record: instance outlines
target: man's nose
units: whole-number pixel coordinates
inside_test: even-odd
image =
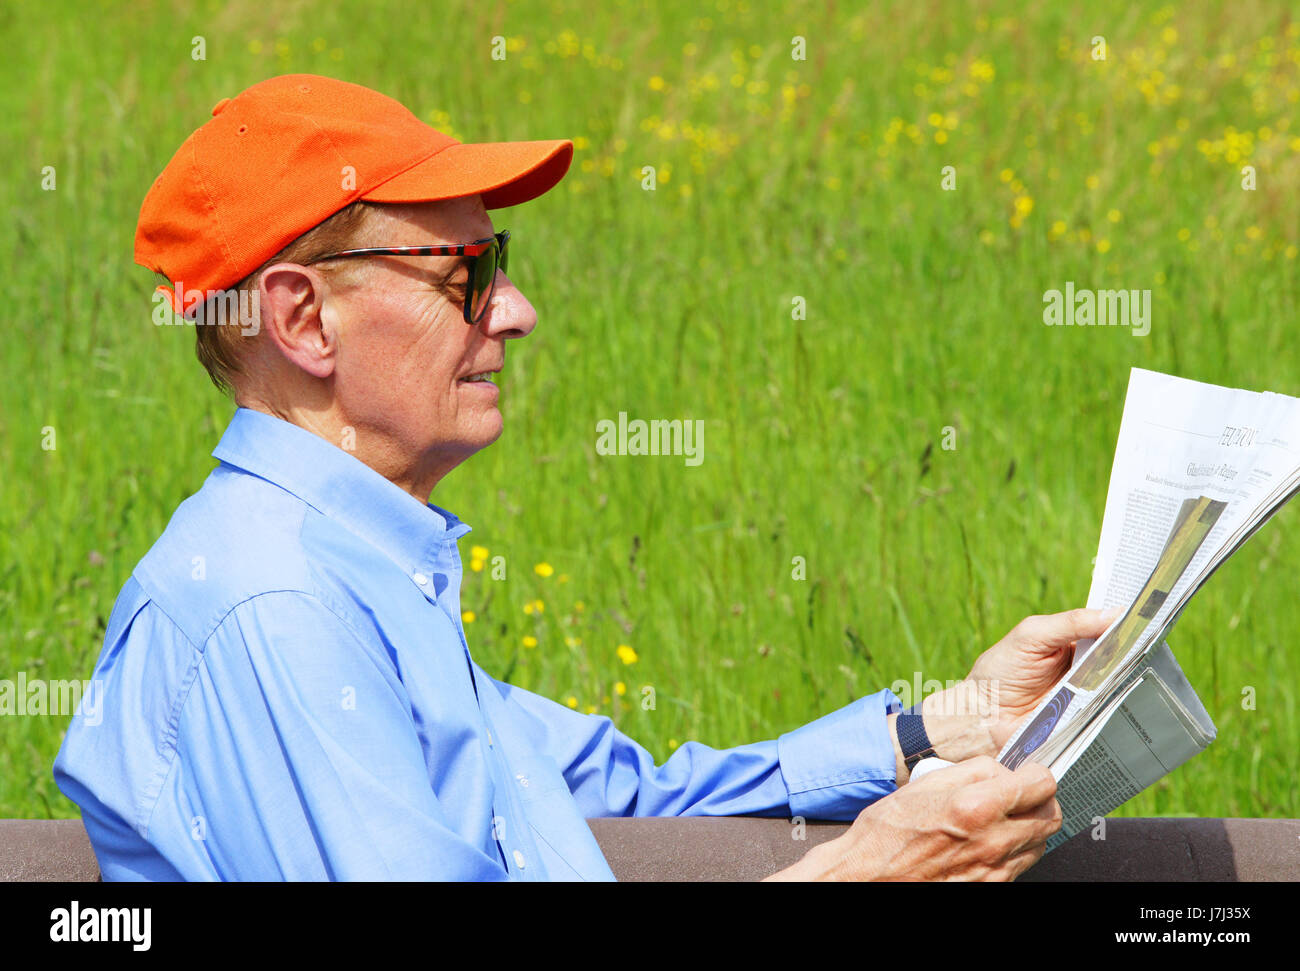
[[[531,303],[510,281],[504,272],[499,269],[493,296],[483,320],[485,334],[510,339],[525,337],[533,331],[537,322],[537,315]]]

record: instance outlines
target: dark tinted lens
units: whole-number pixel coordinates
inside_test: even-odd
[[[498,245],[495,241],[489,249],[477,257],[475,261],[471,311],[471,316],[476,322],[480,319],[492,290],[498,264]]]

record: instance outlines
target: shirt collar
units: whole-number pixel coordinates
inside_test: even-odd
[[[446,559],[440,555],[446,546],[471,530],[453,514],[430,503],[422,505],[417,499],[347,452],[306,429],[264,413],[241,407],[237,410],[212,455],[221,462],[277,485],[380,549],[410,576],[436,570]]]

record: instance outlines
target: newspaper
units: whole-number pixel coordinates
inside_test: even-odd
[[[1088,606],[1128,608],[1098,639],[1079,642],[1072,667],[1054,693],[1033,712],[1000,753],[1000,761],[1013,769],[1027,759],[1047,765],[1055,776],[1064,819],[1061,831],[1047,844],[1050,851],[1207,747],[1217,735],[1214,725],[1164,640],[1193,594],[1230,555],[1300,489],[1300,399],[1278,394],[1230,389],[1133,368],[1116,449]]]

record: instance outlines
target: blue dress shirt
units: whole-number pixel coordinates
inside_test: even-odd
[[[902,706],[885,690],[773,740],[720,751],[689,741],[660,766],[606,717],[583,714],[490,677],[470,657],[461,621],[459,540],[470,528],[437,506],[425,505],[340,448],[293,424],[241,407],[212,455],[220,461],[199,492],[180,505],[162,536],[136,567],[115,604],[94,675],[98,704],[74,716],[53,769],[59,789],[79,806],[105,879],[611,880],[613,876],[585,820],[597,816],[762,815],[846,820],[895,787],[895,760],[884,717]]]

